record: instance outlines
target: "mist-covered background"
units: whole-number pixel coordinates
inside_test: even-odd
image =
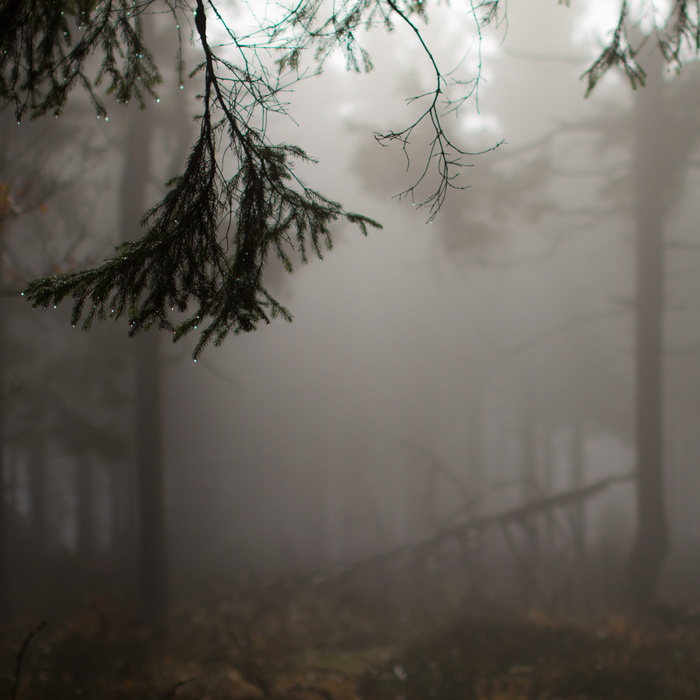
[[[421,108],[405,98],[431,90],[431,69],[410,31],[370,32],[365,40],[377,67],[368,75],[347,74],[341,58],[330,60],[322,77],[301,81],[289,96],[291,118],[270,124],[271,138],[298,144],[320,162],[300,172],[309,185],[385,225],[366,237],[340,227],[324,260],[297,266],[291,277],[271,260],[268,286],[295,317],[229,340],[192,362],[193,339],[172,345],[164,333],[128,339],[125,322],[98,324],[87,335],[69,325],[69,307],[32,311],[18,292],[29,278],[101,261],[120,240],[137,238],[139,217],[183,164],[192,135],[195,86],[169,75],[156,105],[111,109],[108,123],[77,98],[61,118],[18,125],[6,109],[0,153],[2,280],[0,335],[3,500],[6,527],[4,587],[10,609],[44,614],[96,594],[135,597],[140,574],[139,533],[158,510],[139,498],[138,450],[163,464],[166,543],[154,561],[160,578],[175,594],[334,571],[366,557],[424,541],[449,528],[598,483],[596,494],[518,518],[466,528],[430,551],[421,571],[455,577],[448,598],[556,606],[614,605],[624,598],[622,579],[637,524],[635,483],[630,477],[636,468],[635,198],[639,198],[635,97],[623,76],[610,74],[586,100],[581,75],[591,63],[609,26],[604,3],[555,4],[548,0],[509,3],[507,23],[487,32],[478,54],[472,21],[447,7],[436,8],[424,32],[441,61],[454,66],[471,46],[462,68],[470,79],[480,70],[477,93],[445,121],[473,163],[437,215],[395,196],[415,182],[427,152],[427,133],[415,132],[407,159],[397,144],[384,149],[371,134],[409,124]],[[661,598],[686,601],[696,595],[700,532],[698,444],[700,346],[697,217],[698,70],[691,60],[679,76],[666,71],[659,138],[664,156],[653,172],[663,230],[663,385],[661,394],[664,484],[672,550],[661,577]],[[174,47],[162,38],[165,65]]]

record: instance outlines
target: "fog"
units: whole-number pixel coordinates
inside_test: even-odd
[[[385,229],[363,238],[348,230],[322,262],[299,268],[291,280],[285,280],[284,299],[296,318],[230,341],[205,357],[204,367],[172,368],[166,423],[178,426],[167,446],[179,478],[171,483],[177,547],[189,542],[195,555],[237,569],[252,556],[251,567],[319,567],[425,537],[461,501],[454,484],[436,466],[460,480],[469,497],[477,500],[502,481],[533,480],[529,496],[571,486],[568,444],[575,420],[585,422],[586,481],[631,471],[633,459],[630,445],[633,349],[629,314],[615,314],[614,295],[633,295],[632,255],[620,225],[595,228],[555,209],[596,207],[594,195],[579,196],[591,183],[574,176],[544,184],[552,213],[533,222],[517,223],[518,211],[508,210],[509,188],[523,185],[505,182],[500,193],[480,192],[480,169],[492,169],[495,157],[526,148],[561,121],[581,119],[597,105],[583,103],[578,77],[586,59],[585,49],[569,44],[568,53],[583,57],[578,64],[510,59],[493,49],[493,76],[483,88],[480,115],[466,109],[464,138],[487,148],[508,135],[499,152],[475,157],[467,191],[450,193],[449,207],[427,225],[427,212],[389,198],[406,183],[401,153],[375,145],[369,131],[401,119],[402,95],[390,95],[394,112],[377,111],[375,99],[393,78],[388,72],[340,79],[338,72],[297,89],[295,119],[303,126],[285,129],[284,136],[322,158],[307,176],[314,185],[322,181],[329,195],[385,223]],[[535,462],[524,475],[520,427],[524,412],[532,422]],[[522,500],[525,487],[513,485],[484,504],[487,513]],[[507,45],[525,51],[534,38],[516,31],[520,18],[514,8]],[[555,145],[576,173],[576,152],[587,147],[571,138]],[[620,518],[629,520],[629,486],[615,488]],[[562,33],[544,6],[542,35]],[[471,216],[490,238],[471,243],[469,225]],[[567,86],[570,102],[563,104],[552,80]],[[496,217],[513,220],[515,229],[499,230]],[[626,93],[621,83],[597,99],[619,92],[624,105]],[[518,104],[518,120],[509,119],[508,104]],[[375,184],[372,167],[390,180]],[[226,561],[208,550],[218,542]],[[470,198],[482,209],[471,215]],[[453,230],[456,221],[464,221],[464,231]]]
[[[138,501],[137,422],[147,435],[159,429],[167,541],[158,565],[174,600],[289,581],[330,580],[373,556],[402,580],[460,581],[452,597],[435,595],[435,606],[502,605],[572,613],[623,607],[630,597],[630,571],[653,567],[654,553],[639,544],[640,433],[650,434],[635,409],[641,400],[660,410],[661,497],[668,526],[668,554],[650,584],[655,604],[695,604],[700,528],[697,422],[700,414],[697,207],[697,64],[663,75],[663,100],[643,102],[631,89],[622,75],[609,74],[587,99],[581,75],[595,58],[604,26],[594,8],[533,1],[508,5],[508,21],[483,37],[479,91],[444,122],[473,157],[437,215],[397,195],[415,182],[427,152],[427,132],[415,131],[407,160],[397,143],[383,149],[372,132],[406,127],[421,107],[405,98],[431,90],[431,70],[410,31],[370,32],[365,40],[377,68],[367,75],[347,74],[341,57],[331,58],[322,77],[300,81],[289,96],[289,116],[270,123],[271,139],[298,144],[320,163],[299,169],[306,183],[385,226],[365,237],[349,227],[335,229],[333,250],[287,274],[272,260],[268,270],[270,289],[295,317],[226,340],[193,363],[194,336],[173,345],[165,332],[158,336],[155,406],[139,415],[133,351],[147,340],[127,337],[127,321],[99,323],[86,335],[69,324],[69,306],[33,311],[17,294],[28,278],[101,261],[119,240],[137,235],[137,216],[160,197],[161,186],[184,162],[195,88],[183,95],[167,79],[159,101],[142,113],[130,107],[111,111],[109,123],[96,120],[82,97],[56,122],[15,125],[5,113],[0,183],[10,185],[18,212],[3,220],[2,404],[6,606],[13,614],[48,619],[99,595],[128,604],[138,597],[139,537],[148,505]],[[650,204],[661,222],[662,385],[655,399],[641,393],[639,317],[649,312],[637,287],[640,202]],[[440,61],[456,65],[472,42],[473,24],[441,6],[424,30]],[[640,131],[645,109],[660,108],[661,133]],[[142,134],[152,162],[139,165],[133,139]],[[462,66],[468,77],[478,68],[474,46]],[[652,133],[657,155],[645,156],[644,133]],[[121,224],[129,200],[136,208],[129,223]]]

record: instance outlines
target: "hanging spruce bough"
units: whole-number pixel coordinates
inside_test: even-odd
[[[192,73],[203,76],[202,113],[198,118],[200,129],[183,173],[169,182],[166,196],[142,220],[147,230],[142,239],[117,246],[115,256],[96,268],[31,281],[24,292],[34,306],[56,305],[69,296],[74,299],[72,321],[88,329],[95,319],[128,317],[131,335],[155,326],[172,331],[175,341],[196,328],[200,331],[195,358],[211,340],[218,345],[229,332],[247,332],[277,316],[290,320],[290,313],[269,294],[261,280],[270,253],[278,255],[288,272],[293,268],[288,250],[294,249],[305,262],[310,251],[320,258],[331,245],[331,223],[341,220],[357,225],[363,233],[380,224],[367,217],[345,211],[341,205],[306,187],[293,173],[293,162],[311,159],[296,146],[269,144],[262,129],[254,127],[266,111],[281,111],[276,98],[280,86],[259,63],[255,74],[248,59],[240,66],[218,56],[210,48],[207,33],[207,9],[222,21],[215,6],[198,1],[193,11],[186,5],[167,4],[179,28],[181,14],[191,14],[205,60]],[[72,12],[73,5],[17,1],[2,9],[4,44],[12,50],[5,55],[1,87],[3,99],[13,101],[18,117],[60,113],[74,84],[85,86],[100,117],[108,113],[96,89],[107,79],[106,94],[113,94],[120,103],[155,95],[154,88],[161,80],[155,61],[143,41],[142,15],[156,3],[101,3]],[[95,77],[88,76],[88,56],[99,51],[105,58]],[[225,143],[227,166],[235,160],[232,176],[225,173],[220,144]],[[13,32],[21,32],[21,41],[12,41]],[[37,24],[48,29],[36,33]]]
[[[60,114],[75,86],[85,89],[99,116],[106,116],[105,96],[123,103],[135,99],[143,106],[154,95],[162,76],[143,37],[143,22],[149,15],[170,13],[178,39],[184,26],[191,30],[204,58],[190,75],[201,82],[202,114],[198,117],[200,128],[183,173],[170,182],[165,197],[144,217],[145,234],[140,240],[119,245],[113,257],[97,268],[35,280],[24,292],[34,306],[50,306],[72,297],[74,322],[89,328],[95,319],[127,317],[131,335],[155,326],[172,331],[175,341],[194,330],[200,331],[195,358],[210,341],[219,344],[229,332],[249,331],[273,317],[292,318],[263,286],[263,272],[270,255],[276,255],[291,272],[290,249],[306,260],[310,253],[319,257],[331,246],[331,225],[345,221],[365,232],[380,225],[368,217],[352,213],[303,184],[294,173],[295,163],[311,160],[299,147],[269,142],[264,129],[269,114],[286,112],[278,96],[298,78],[297,70],[308,53],[320,66],[335,49],[343,52],[350,71],[371,70],[371,60],[356,38],[363,28],[380,25],[390,32],[398,22],[408,26],[434,73],[434,89],[414,98],[425,106],[417,119],[402,130],[374,135],[382,143],[398,143],[407,155],[412,135],[419,125],[426,123],[433,132],[416,184],[399,194],[428,209],[430,218],[437,213],[450,189],[463,189],[459,176],[469,153],[454,144],[443,127],[442,118],[475,93],[480,79],[460,81],[443,74],[419,29],[419,22],[427,19],[424,0],[346,0],[330,4],[320,0],[293,0],[287,9],[275,2],[276,18],[248,35],[237,34],[226,22],[215,0],[0,0],[0,98],[14,107],[18,119]],[[669,63],[679,65],[685,46],[697,53],[700,34],[696,1],[676,0],[657,35]],[[644,76],[635,67],[635,48],[627,41],[628,4],[621,2],[619,29],[586,76],[591,89],[608,69],[622,64],[636,88]],[[475,20],[477,39],[485,25],[500,21],[499,0],[468,1],[466,10]],[[211,20],[229,41],[212,49],[206,21]],[[417,196],[418,188],[432,182],[438,185],[423,198]],[[277,54],[273,72],[260,55]],[[181,54],[176,60],[182,80]]]

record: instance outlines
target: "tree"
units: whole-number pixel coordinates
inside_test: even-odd
[[[32,318],[21,301],[20,290],[32,277],[91,263],[91,251],[100,244],[84,239],[89,210],[94,209],[101,178],[94,165],[105,157],[105,149],[96,145],[92,120],[84,122],[76,109],[67,120],[48,120],[32,125],[0,143],[0,248],[3,254],[0,266],[0,348],[1,362],[0,423],[2,442],[0,509],[0,617],[8,612],[45,575],[47,566],[64,544],[56,534],[73,515],[70,501],[62,512],[60,490],[54,488],[57,478],[71,484],[73,463],[78,474],[116,462],[124,440],[118,424],[119,391],[104,388],[123,385],[119,349],[113,340],[108,347],[96,337],[99,346],[71,358],[80,367],[73,373],[68,368],[63,344],[54,342],[57,338],[55,322],[69,332],[65,319]],[[98,365],[114,370],[102,375],[100,395],[110,397],[108,410],[95,409],[94,400],[85,411],[84,400],[93,385],[88,367],[99,356]],[[77,520],[95,534],[95,521],[85,522],[95,511],[96,495],[78,487],[76,493],[78,509],[85,512]],[[3,134],[16,126],[10,109],[0,112]],[[79,129],[85,138],[79,151],[71,142]]]
[[[164,469],[162,444],[159,337],[153,333],[141,338],[134,350],[134,377],[135,411],[134,421],[136,474],[138,497],[138,570],[139,574],[138,597],[142,618],[157,625],[161,623],[168,608],[168,593],[166,543]],[[126,136],[126,147],[120,199],[123,231],[126,235],[138,220],[152,172],[151,141],[153,134],[153,120],[149,118],[138,120],[133,114]]]
[[[532,214],[544,213],[575,214],[552,201],[548,209],[543,179],[557,169],[542,146],[551,146],[558,137],[580,130],[597,139],[592,153],[605,154],[593,169],[597,178],[604,169],[609,174],[599,192],[609,208],[581,206],[581,192],[577,192],[576,211],[589,230],[606,219],[631,215],[636,242],[636,300],[613,313],[625,316],[634,309],[635,323],[635,436],[631,438],[627,429],[618,432],[636,448],[636,534],[624,580],[626,600],[639,611],[652,611],[657,600],[658,582],[670,547],[665,502],[665,474],[662,414],[665,409],[662,385],[665,260],[668,246],[663,233],[683,191],[692,154],[696,154],[697,128],[696,109],[687,103],[696,92],[688,83],[697,65],[686,68],[683,81],[670,78],[667,68],[675,59],[667,40],[676,30],[664,28],[659,17],[651,28],[648,19],[633,21],[625,5],[611,44],[619,47],[603,55],[624,57],[619,64],[636,89],[634,115],[611,106],[585,121],[577,114],[575,123],[563,124],[548,135],[534,140],[531,149],[519,149],[527,160],[519,164],[517,152],[499,151],[489,160],[497,166],[490,171],[481,166],[481,178],[491,177],[489,188],[466,201],[451,199],[440,216],[445,229],[444,246],[454,261],[454,251],[465,251],[472,262],[480,251],[500,241],[512,215],[514,227],[530,221]],[[575,407],[548,413],[547,429],[567,423],[571,433],[571,478],[575,487],[583,484],[583,420],[610,421],[610,390],[604,398],[609,407],[585,405],[579,367],[572,374],[579,385],[549,382],[563,389],[569,403],[576,396]],[[523,429],[519,453],[524,465],[533,464],[532,420],[534,400],[528,395],[517,413]],[[585,544],[583,503],[572,512],[572,533],[577,551],[582,552]],[[388,174],[362,159],[362,170],[373,191],[379,191]],[[626,149],[630,159],[610,170],[605,160],[619,147]],[[579,159],[569,173],[583,176],[585,168]],[[545,382],[536,381],[537,393],[542,395]],[[595,79],[595,66],[585,76]],[[523,184],[518,186],[518,170]],[[571,323],[561,330],[572,330]]]
[[[669,540],[665,496],[663,422],[663,328],[666,261],[664,235],[664,221],[667,217],[669,199],[668,182],[673,180],[673,164],[669,157],[664,83],[661,57],[656,51],[648,60],[649,81],[646,90],[637,95],[634,118],[634,210],[636,246],[635,361],[635,439],[637,467],[637,530],[628,565],[626,588],[635,607],[643,611],[650,611],[656,602],[659,578],[669,551]]]
[[[670,349],[664,333],[664,324],[667,311],[667,260],[672,247],[666,235],[687,183],[688,170],[698,146],[699,124],[692,101],[696,91],[691,87],[697,80],[697,70],[687,70],[684,81],[663,75],[668,57],[649,35],[641,35],[636,29],[638,52],[635,58],[645,82],[645,88],[635,93],[633,110],[601,114],[591,121],[578,124],[598,141],[595,148],[601,154],[622,147],[628,154],[625,161],[608,174],[600,191],[608,202],[608,210],[601,209],[594,215],[600,220],[629,215],[634,233],[634,256],[635,286],[633,303],[625,306],[634,314],[634,425],[636,530],[624,578],[624,592],[629,605],[638,612],[649,613],[656,610],[661,575],[670,551],[666,488],[668,477],[667,448],[664,442],[664,416],[667,400],[664,390],[664,356]]]
[[[143,217],[146,232],[140,240],[121,243],[112,258],[96,268],[35,280],[25,293],[34,306],[48,306],[73,297],[73,321],[88,329],[94,320],[127,316],[132,335],[155,326],[172,332],[174,341],[199,329],[195,358],[211,340],[218,345],[227,334],[248,331],[275,316],[291,319],[289,312],[265,288],[262,274],[270,255],[276,255],[290,272],[294,254],[305,261],[310,253],[320,258],[332,242],[331,225],[340,220],[356,225],[365,233],[378,222],[353,212],[306,186],[294,172],[295,165],[312,160],[299,146],[273,143],[267,132],[268,119],[287,112],[282,95],[316,63],[319,71],[330,54],[341,50],[351,71],[371,70],[371,59],[357,37],[363,29],[379,25],[389,32],[402,24],[422,51],[434,74],[433,88],[411,99],[420,105],[416,119],[404,128],[374,135],[381,144],[398,143],[407,155],[420,127],[427,126],[431,135],[414,184],[400,194],[436,214],[450,189],[463,189],[462,170],[469,153],[451,139],[443,123],[443,113],[455,110],[478,91],[479,74],[461,79],[439,66],[418,24],[428,20],[423,0],[357,0],[333,6],[307,0],[289,7],[268,5],[264,19],[239,11],[240,31],[233,28],[223,6],[213,0],[144,0],[137,4],[130,1],[69,0],[59,3],[4,0],[0,8],[0,97],[14,105],[17,119],[61,113],[73,88],[80,85],[88,92],[98,117],[107,117],[105,94],[123,103],[136,99],[143,107],[162,79],[152,52],[144,40],[145,21],[170,14],[180,46],[185,27],[190,27],[202,59],[189,76],[200,80],[201,100],[198,134],[182,174],[170,180],[168,193]],[[589,93],[610,68],[621,65],[634,89],[644,83],[645,73],[635,58],[640,47],[629,40],[629,6],[622,0],[618,23],[603,51],[585,75]],[[657,27],[656,38],[667,63],[679,68],[688,49],[696,54],[700,45],[700,21],[687,0],[678,0]],[[502,20],[500,0],[470,1],[467,11],[474,17],[477,40],[486,27]],[[176,53],[181,81],[185,73],[179,48]],[[246,32],[245,24],[254,21],[258,24]]]

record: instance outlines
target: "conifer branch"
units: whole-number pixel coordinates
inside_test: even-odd
[[[203,0],[197,0],[194,20],[205,61],[194,73],[204,75],[199,135],[182,174],[171,182],[167,195],[145,217],[146,234],[139,241],[120,244],[114,258],[93,269],[35,280],[24,291],[34,307],[56,305],[69,296],[74,299],[72,322],[88,330],[95,319],[128,317],[131,336],[154,326],[171,331],[174,342],[196,329],[200,335],[194,351],[195,360],[210,341],[218,346],[229,333],[248,332],[278,316],[291,321],[291,315],[266,289],[261,278],[270,253],[276,254],[288,271],[292,271],[291,249],[305,262],[311,252],[320,259],[331,246],[330,225],[340,219],[358,226],[363,233],[380,224],[367,217],[345,211],[341,205],[306,187],[293,173],[293,161],[311,162],[305,151],[287,144],[271,145],[250,116],[250,102],[262,112],[268,103],[274,106],[274,93],[261,97],[259,82],[239,67],[233,74],[238,79],[224,83],[217,73],[217,66],[234,67],[213,53],[207,38],[207,15]],[[234,164],[232,175],[227,174],[217,144],[225,135]]]
[[[667,65],[679,72],[685,59],[700,52],[700,0],[674,0],[668,12],[664,15],[658,16],[652,3],[651,12],[644,15],[644,20],[652,25],[644,30],[640,27],[642,18],[632,19],[628,0],[622,0],[615,29],[596,60],[581,76],[587,83],[586,96],[589,96],[600,81],[611,69],[618,68],[625,74],[633,91],[645,85],[646,75],[636,57],[646,44],[655,45],[664,57]]]
[[[138,6],[128,0],[109,0],[93,2],[89,0],[65,0],[61,2],[38,2],[34,0],[8,0],[0,10],[0,100],[13,104],[18,122],[27,113],[32,119],[50,113],[59,116],[73,88],[79,85],[86,90],[98,116],[106,116],[107,110],[96,88],[105,83],[105,93],[124,103],[136,98],[143,107],[146,95],[155,96],[154,89],[162,80],[152,54],[143,41],[142,14],[154,0],[146,0]],[[95,70],[93,55],[101,55],[101,61]],[[168,0],[162,0],[174,11]]]
[[[352,213],[308,187],[295,176],[294,164],[312,161],[300,147],[269,142],[265,128],[269,114],[286,114],[280,95],[300,77],[302,62],[308,54],[320,72],[327,57],[339,49],[352,72],[371,71],[372,60],[357,38],[363,29],[379,25],[392,32],[395,21],[408,27],[433,68],[434,87],[408,101],[424,100],[425,109],[405,128],[374,135],[380,143],[399,142],[407,157],[411,139],[421,125],[429,129],[427,153],[416,182],[400,194],[429,209],[432,220],[451,189],[464,189],[458,177],[473,154],[459,147],[444,127],[443,118],[475,93],[481,76],[463,83],[441,70],[416,20],[426,20],[426,0],[294,0],[281,17],[263,21],[250,33],[240,36],[227,24],[215,0],[0,0],[0,100],[13,105],[18,119],[61,113],[71,90],[82,85],[99,116],[106,115],[105,95],[124,103],[134,99],[143,106],[162,79],[153,55],[143,40],[143,20],[159,5],[173,15],[180,45],[180,16],[191,17],[203,59],[189,76],[202,82],[199,132],[182,173],[171,181],[164,197],[144,218],[144,237],[118,246],[113,257],[96,268],[33,281],[24,292],[34,306],[50,306],[73,297],[73,321],[88,329],[95,319],[127,317],[132,335],[154,326],[168,330],[176,340],[197,329],[196,358],[208,342],[220,343],[228,333],[246,332],[274,317],[292,318],[263,285],[263,272],[271,254],[278,257],[287,271],[292,270],[292,258],[321,257],[331,245],[331,226],[340,221],[358,226],[363,233],[380,224],[367,217]],[[675,0],[654,38],[669,64],[679,66],[687,50],[700,51],[700,0]],[[640,47],[630,43],[628,5],[622,0],[618,25],[600,57],[586,73],[589,92],[610,68],[621,65],[635,89],[645,81],[635,56]],[[475,42],[481,41],[481,28],[499,18],[499,0],[469,0],[468,6],[477,26]],[[208,15],[224,30],[229,43],[211,46],[208,34]],[[461,98],[450,97],[459,86],[468,88]],[[265,57],[276,56],[276,74]],[[416,191],[434,187],[424,199]],[[178,73],[182,73],[181,54],[177,54]]]

